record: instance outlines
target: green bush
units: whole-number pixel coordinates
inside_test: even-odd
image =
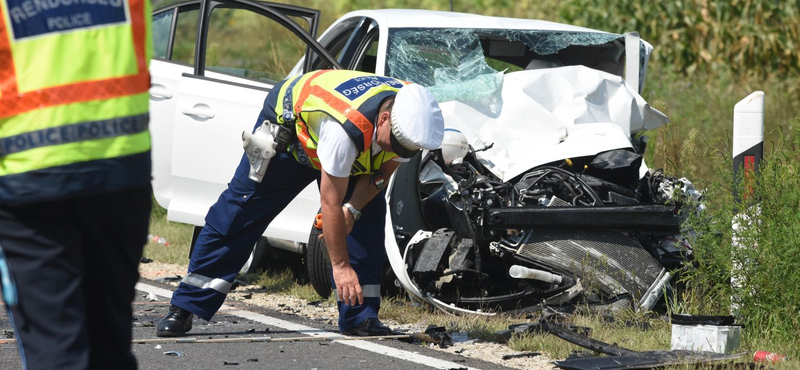
[[[798,355],[797,341],[800,336],[800,165],[797,161],[800,156],[800,140],[795,136],[790,140],[782,139],[765,157],[757,174],[735,178],[730,170],[721,171],[720,181],[711,183],[707,190],[708,211],[689,220],[698,236],[694,242],[694,265],[681,279],[686,288],[678,299],[674,309],[680,313],[720,315],[728,313],[732,303],[736,305],[740,322],[746,325],[744,339],[748,348],[778,350]],[[733,195],[733,187],[743,196],[744,204],[737,202]],[[789,126],[790,130],[800,130],[800,118]],[[730,155],[719,153],[730,169]],[[731,224],[735,220],[739,227],[734,231]]]

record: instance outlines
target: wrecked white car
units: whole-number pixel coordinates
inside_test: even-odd
[[[642,156],[647,141],[636,134],[665,124],[669,120],[640,97],[652,46],[632,34],[621,35],[549,22],[419,10],[381,10],[352,12],[339,19],[315,42],[313,38],[318,14],[311,10],[267,3],[228,0],[184,3],[156,11],[154,18],[157,51],[159,24],[163,25],[164,53],[152,62],[154,186],[157,201],[168,210],[168,219],[202,226],[205,213],[229,180],[242,153],[240,132],[251,129],[267,91],[281,78],[319,68],[343,67],[392,76],[428,86],[441,105],[447,131],[442,149],[423,153],[400,167],[387,188],[387,278],[383,285],[403,287],[412,295],[449,311],[475,312],[521,309],[545,302],[550,305],[584,303],[652,309],[670,283],[670,269],[681,264],[688,245],[681,235],[683,197],[700,197],[690,184],[647,169]],[[270,19],[286,27],[304,43],[305,56],[287,73],[252,71],[245,66],[215,66],[207,62],[215,14],[232,9]],[[329,294],[329,270],[311,224],[319,205],[314,183],[274,221],[248,263],[257,264],[264,248],[279,248],[304,254],[311,283],[322,296]],[[199,28],[191,66],[172,60],[181,18],[193,13]],[[229,24],[241,18],[227,17]]]

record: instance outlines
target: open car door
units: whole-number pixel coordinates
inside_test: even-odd
[[[266,95],[275,84],[285,78],[294,65],[305,53],[313,52],[328,62],[326,68],[339,68],[338,64],[314,38],[318,27],[319,11],[281,4],[274,4],[242,0],[205,0],[197,4],[198,21],[192,71],[182,72],[179,78],[173,115],[171,182],[171,199],[168,206],[168,220],[202,225],[208,209],[215,201],[233,175],[243,153],[241,137],[242,131],[252,131]],[[311,219],[316,208],[312,205],[306,219]],[[180,30],[179,25],[174,22],[173,29]]]

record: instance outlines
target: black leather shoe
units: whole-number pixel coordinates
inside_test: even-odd
[[[381,336],[392,335],[393,333],[391,329],[383,324],[376,318],[369,318],[344,333],[351,336]]]
[[[182,336],[192,328],[192,320],[194,315],[187,311],[175,305],[171,305],[168,313],[162,321],[158,324],[156,334],[159,337],[169,337]]]

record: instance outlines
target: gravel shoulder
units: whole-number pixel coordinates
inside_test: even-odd
[[[336,307],[328,302],[321,302],[310,305],[308,301],[282,293],[268,293],[258,285],[240,286],[229,294],[228,298],[234,300],[310,319],[335,326],[338,316]],[[450,333],[454,341],[454,345],[445,349],[430,344],[431,348],[450,353],[494,363],[508,367],[520,369],[555,369],[551,363],[553,359],[543,356],[516,358],[502,360],[503,355],[520,354],[505,345],[497,343],[468,338],[465,333]],[[140,264],[140,274],[143,279],[156,280],[178,275],[183,277],[186,273],[186,268],[182,266],[154,261]],[[389,320],[381,320],[386,324],[399,332],[417,332],[425,329],[424,324],[402,324]],[[175,286],[179,285],[177,281],[167,281],[163,283]]]

